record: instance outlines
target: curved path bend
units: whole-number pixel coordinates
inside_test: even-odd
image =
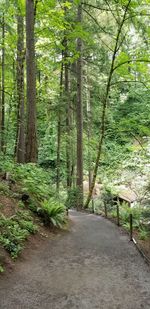
[[[70,216],[73,222],[72,226],[68,232],[58,234],[42,243],[41,246],[33,250],[25,260],[16,264],[15,270],[10,274],[0,277],[0,309],[97,309],[150,309],[150,269],[144,261],[134,246],[122,232],[112,223],[98,216],[71,211]]]

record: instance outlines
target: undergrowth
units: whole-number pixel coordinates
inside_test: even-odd
[[[10,254],[12,258],[16,258],[20,253],[24,246],[25,241],[29,235],[37,232],[38,228],[33,222],[33,214],[38,216],[45,225],[53,226],[62,228],[66,221],[66,209],[63,202],[60,201],[52,184],[50,173],[44,170],[36,164],[29,163],[27,164],[18,164],[6,159],[0,158],[0,173],[9,173],[9,179],[0,182],[0,192],[5,195],[15,199],[18,211],[12,216],[9,218],[3,215],[2,210],[0,213],[0,243]],[[0,265],[0,271],[4,270],[3,269],[2,265]]]
[[[16,258],[22,250],[24,241],[27,239],[30,234],[32,234],[36,233],[38,229],[36,225],[33,222],[31,218],[26,211],[25,215],[20,212],[13,216],[9,218],[7,218],[2,214],[0,214],[0,242],[3,247],[9,252],[12,258]]]

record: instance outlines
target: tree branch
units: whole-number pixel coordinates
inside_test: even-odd
[[[110,12],[110,9],[102,7],[99,7],[88,3],[82,2],[81,3],[81,4],[87,6],[98,10]],[[114,9],[114,11],[115,11],[115,10]]]
[[[132,59],[130,60],[125,61],[121,63],[120,63],[113,68],[113,72],[118,68],[123,65],[129,63],[127,64],[134,62],[141,62],[150,63],[150,59]]]
[[[107,104],[110,88],[112,78],[114,70],[114,65],[116,57],[118,46],[118,44],[123,26],[125,21],[126,15],[128,11],[131,1],[132,0],[129,0],[126,6],[122,20],[118,29],[117,37],[116,38],[116,42],[113,53],[111,65],[106,88],[106,92],[103,100],[103,104],[101,122],[101,126],[99,143],[98,148],[97,156],[93,174],[93,177],[91,185],[87,199],[84,207],[87,209],[92,197],[93,190],[95,186],[96,179],[98,171],[100,159],[101,159],[102,149],[105,136],[105,122],[106,114]]]
[[[94,21],[101,30],[105,33],[111,36],[112,36],[112,33],[109,32],[105,30],[105,28],[101,26],[100,25],[96,19],[96,17],[95,19],[91,13],[90,15],[90,11],[89,13],[86,9],[83,8],[84,12],[86,12]]]
[[[143,84],[145,88],[149,90],[149,89],[146,84],[142,81],[132,80],[134,81],[130,80],[120,80],[122,81],[118,81],[111,83],[110,87],[111,85],[111,87],[117,84],[122,83],[138,83]]]

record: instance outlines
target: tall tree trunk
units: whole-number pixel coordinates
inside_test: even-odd
[[[61,111],[59,107],[58,116],[57,133],[57,175],[56,184],[56,188],[59,194],[60,180],[60,156],[61,140]],[[62,94],[63,78],[63,60],[62,58],[62,62],[60,74],[60,104],[62,99]],[[63,59],[63,56],[62,57]]]
[[[17,17],[17,32],[18,36],[17,45],[17,93],[18,109],[17,130],[17,141],[16,150],[17,162],[20,163],[24,163],[25,161],[25,127],[24,122],[25,118],[24,107],[24,20],[23,16],[19,15]]]
[[[72,108],[71,115],[71,160],[72,158],[71,163],[71,187],[73,186],[75,189],[76,185],[76,116],[73,103],[72,101],[71,110]]]
[[[79,54],[79,57],[77,61],[77,186],[79,190],[79,193],[77,203],[77,207],[82,209],[83,205],[83,115],[82,96],[82,42],[81,38],[78,38],[77,43],[77,50]],[[78,22],[81,23],[82,21],[82,6],[80,3],[78,6]]]
[[[4,154],[5,152],[5,19],[4,14],[3,12],[2,25],[2,86],[1,86],[2,94],[1,105],[2,103],[1,118],[1,150]]]
[[[35,61],[35,52],[34,31],[34,1],[32,0],[26,0],[26,63],[27,85],[27,126],[26,147],[26,162],[37,162],[38,153],[37,142],[37,138],[36,117],[36,82]]]
[[[67,188],[69,189],[71,186],[71,154],[70,131],[70,98],[69,75],[69,70],[68,65],[69,67],[68,60],[67,42],[67,39],[65,39],[64,46],[65,46],[64,57],[64,69],[65,85],[65,93],[66,111],[66,159],[67,183]]]
[[[0,152],[1,150],[1,135],[2,121],[2,94],[1,83],[2,85],[1,80],[1,69],[0,71]]]
[[[87,67],[86,78],[86,101],[87,117],[87,131],[88,147],[88,166],[89,182],[89,190],[91,186],[92,176],[91,159],[90,143],[91,141],[91,112],[90,95],[90,91],[88,85],[88,69]]]

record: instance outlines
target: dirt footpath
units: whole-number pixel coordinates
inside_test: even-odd
[[[150,269],[146,264],[134,246],[122,232],[112,223],[100,217],[88,214],[84,214],[71,211],[70,214],[73,223],[70,231],[53,236],[52,239],[48,239],[37,249],[32,250],[24,261],[17,263],[14,271],[0,278],[0,309],[85,309],[150,309]]]

